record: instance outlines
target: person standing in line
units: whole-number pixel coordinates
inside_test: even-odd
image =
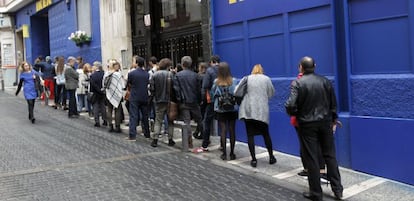
[[[93,65],[96,70],[91,74],[90,79],[90,92],[95,94],[94,102],[92,102],[92,105],[95,123],[94,127],[100,127],[100,116],[103,120],[103,126],[107,126],[106,116],[105,101],[106,100],[104,90],[102,85],[104,73],[103,68],[101,62],[97,61],[96,60],[93,64]]]
[[[248,145],[252,160],[250,164],[253,167],[257,167],[257,160],[255,154],[255,148],[254,137],[259,134],[263,136],[264,140],[269,156],[269,164],[273,164],[277,162],[273,152],[272,142],[269,131],[269,99],[274,96],[275,90],[269,77],[264,74],[264,70],[260,64],[256,64],[252,70],[251,75],[244,77],[236,87],[235,94],[239,94],[239,90],[243,90],[240,83],[247,81],[247,90],[241,102],[239,109],[239,119],[244,120],[248,139]]]
[[[150,91],[153,96],[155,104],[156,104],[155,109],[156,109],[155,114],[156,119],[155,120],[154,132],[151,137],[152,137],[153,141],[150,146],[157,147],[158,139],[161,133],[161,129],[165,114],[167,115],[169,103],[171,99],[173,93],[173,73],[167,69],[172,66],[171,60],[167,58],[163,58],[159,63],[159,69],[154,73],[150,82]],[[168,146],[174,146],[175,144],[173,137],[173,121],[168,121],[168,140],[169,138]]]
[[[66,65],[64,64],[65,60],[63,56],[59,56],[58,55],[55,69],[56,75],[55,80],[56,84],[55,99],[55,109],[60,109],[62,106],[62,109],[66,110],[67,108],[66,99],[67,101],[67,92],[65,86],[65,80],[64,73]]]
[[[192,118],[199,126],[201,123],[201,115],[199,105],[201,101],[201,90],[199,76],[191,69],[192,61],[191,56],[185,56],[181,58],[181,62],[183,69],[182,71],[176,73],[175,78],[174,76],[173,84],[177,100],[179,104],[179,113],[183,120],[185,125],[183,129],[182,136],[183,151],[187,151],[189,147],[192,147],[192,134],[190,122]]]
[[[69,104],[68,117],[71,118],[75,118],[79,117],[79,113],[77,109],[76,92],[77,87],[78,89],[79,79],[79,75],[76,71],[74,65],[76,61],[76,58],[69,56],[67,60],[68,60],[67,65],[69,67],[65,67],[64,73],[65,79],[65,87],[69,95]]]
[[[308,199],[313,200],[322,200],[323,196],[320,180],[318,152],[319,146],[321,150],[327,166],[328,180],[330,181],[332,190],[336,199],[342,199],[343,193],[343,188],[336,158],[336,154],[333,133],[333,127],[336,123],[338,118],[336,110],[336,96],[331,82],[326,78],[315,73],[315,63],[312,57],[305,56],[300,61],[300,67],[304,73],[303,77],[293,81],[289,98],[285,104],[287,114],[291,116],[296,116],[299,125],[298,130],[303,143],[303,156],[305,164],[308,166],[308,174],[309,192],[304,192],[303,196]]]
[[[206,100],[206,106],[205,110],[203,126],[203,130],[202,134],[203,138],[202,146],[193,150],[193,152],[198,153],[208,151],[208,146],[210,143],[210,139],[212,123],[214,119],[215,114],[214,112],[214,108],[210,94],[211,88],[213,85],[214,80],[217,78],[218,65],[220,62],[220,57],[217,55],[215,55],[210,58],[210,67],[207,68],[206,73],[203,78],[201,89],[201,97],[205,98]]]
[[[78,88],[76,89],[77,99],[77,109],[78,113],[81,113],[83,109],[83,108],[87,108],[87,104],[88,105],[86,96],[88,88],[87,90],[87,88],[89,84],[88,69],[88,68],[84,66],[91,65],[87,63],[83,65],[78,67],[78,69],[76,69],[76,71],[79,75]]]
[[[144,69],[145,61],[141,56],[136,59],[137,64],[137,68],[129,73],[128,76],[127,84],[130,88],[129,104],[130,110],[129,133],[129,137],[126,138],[126,140],[131,141],[136,141],[136,137],[137,133],[136,128],[139,121],[139,113],[141,113],[142,121],[142,130],[146,138],[150,138],[150,134],[148,122],[148,94],[149,76],[148,72]]]
[[[28,105],[28,113],[29,113],[28,117],[30,121],[34,124],[35,123],[34,110],[35,101],[38,96],[36,85],[40,84],[40,77],[38,73],[32,69],[32,68],[29,63],[25,62],[23,62],[20,67],[21,72],[18,87],[16,92],[15,93],[16,97],[18,95],[23,85],[23,89],[24,95]],[[38,82],[37,84],[35,83]]]
[[[299,176],[302,176],[307,177],[308,175],[307,166],[304,161],[303,158],[303,142],[301,138],[300,137],[298,129],[299,129],[299,125],[297,121],[296,116],[291,116],[290,121],[291,125],[294,127],[297,134],[300,145],[300,151],[301,161],[304,168],[301,172],[298,173]],[[321,178],[325,179],[327,182],[327,175],[325,172],[325,162],[323,159],[323,157],[321,152],[319,149],[318,154]],[[297,79],[300,79],[303,75],[303,69],[301,68],[299,68],[299,73],[297,77]]]
[[[154,126],[156,115],[156,111],[155,113],[156,108],[155,107],[155,103],[153,99],[153,93],[152,95],[150,91],[149,93],[150,99],[148,102],[149,102],[149,112],[148,110],[149,116],[149,121],[151,132],[154,132]],[[148,70],[149,76],[149,80],[151,80],[154,73],[159,69],[157,57],[153,56],[149,58],[149,67],[150,69]]]
[[[213,100],[215,114],[219,124],[220,129],[221,143],[222,147],[222,151],[221,160],[227,160],[226,149],[226,136],[228,130],[230,137],[230,160],[236,160],[236,155],[234,154],[235,142],[235,126],[238,115],[236,106],[236,102],[234,96],[234,90],[236,85],[231,73],[228,63],[224,62],[219,62],[218,69],[217,78],[214,82],[211,92]]]
[[[125,87],[124,79],[120,71],[121,68],[120,63],[114,59],[109,61],[109,68],[108,72],[104,75],[103,82],[106,94],[107,104],[107,119],[109,126],[109,132],[113,132],[120,133],[122,132],[120,126],[123,117],[122,112],[122,107],[121,103],[123,98],[123,91]],[[115,112],[115,130],[112,121],[113,119],[113,112]],[[106,87],[105,82],[108,79],[109,80]]]
[[[204,77],[206,73],[207,65],[208,64],[204,62],[200,62],[198,66],[198,73],[200,81],[200,86],[202,86],[202,82]],[[198,125],[196,129],[193,133],[193,137],[196,139],[203,139],[203,134],[202,136],[203,130],[203,124],[199,125]],[[202,121],[200,122],[204,122],[204,115],[206,110],[207,102],[206,97],[204,96],[202,96],[202,100],[200,104],[200,109],[202,116]]]

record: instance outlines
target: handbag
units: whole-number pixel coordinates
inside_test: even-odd
[[[56,84],[59,85],[64,85],[66,80],[65,81],[65,77],[63,73],[56,76]]]
[[[178,115],[178,104],[176,102],[170,101],[168,104],[168,109],[167,116],[169,121],[172,121],[177,119]]]
[[[96,102],[96,94],[93,92],[88,92],[87,94],[87,98],[88,102],[92,103],[92,104]]]
[[[169,121],[173,121],[177,119],[179,113],[178,108],[178,104],[175,102],[170,100],[168,104],[167,113],[168,122]],[[167,87],[168,95],[170,98],[171,100],[171,87],[172,89],[171,82],[171,75],[169,72],[167,79]]]
[[[247,93],[248,81],[248,76],[247,76],[243,78],[242,79],[236,87],[234,93],[235,98],[236,96],[236,101],[238,105],[240,105],[244,97]]]

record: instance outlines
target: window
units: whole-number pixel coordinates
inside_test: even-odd
[[[78,30],[80,30],[84,31],[89,35],[91,35],[91,5],[90,0],[77,0],[76,2],[77,16],[77,20]]]

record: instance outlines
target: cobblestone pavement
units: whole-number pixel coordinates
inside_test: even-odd
[[[301,170],[300,160],[296,157],[275,151],[279,163],[269,166],[266,150],[257,146],[258,168],[251,168],[249,164],[250,160],[247,145],[237,141],[236,148],[237,161],[222,161],[219,157],[218,138],[213,136],[209,153],[196,154],[181,151],[181,146],[179,125],[175,130],[176,147],[167,147],[165,135],[158,148],[149,147],[150,141],[141,136],[137,142],[128,142],[123,139],[126,135],[128,128],[123,124],[123,134],[108,133],[106,128],[95,128],[91,119],[84,112],[78,119],[69,119],[66,112],[48,107],[37,101],[35,108],[36,123],[32,124],[27,118],[27,102],[21,97],[15,97],[12,90],[7,93],[0,92],[0,201],[7,200],[23,201],[28,200],[122,200],[260,200],[305,200],[300,193],[307,190],[307,180],[295,174]],[[340,169],[344,188],[344,199],[352,201],[405,200],[414,200],[414,186],[407,185],[343,168]],[[328,185],[323,185],[324,200],[333,200],[332,194]],[[194,139],[194,146],[200,145],[201,141]]]

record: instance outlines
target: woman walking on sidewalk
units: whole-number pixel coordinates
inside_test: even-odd
[[[39,88],[42,81],[38,73],[33,70],[29,63],[25,62],[24,61],[20,67],[22,72],[20,75],[20,79],[17,90],[15,94],[17,96],[20,92],[22,85],[25,98],[27,100],[29,116],[28,115],[29,120],[33,123],[35,123],[34,112],[35,99],[38,97],[37,89]]]

